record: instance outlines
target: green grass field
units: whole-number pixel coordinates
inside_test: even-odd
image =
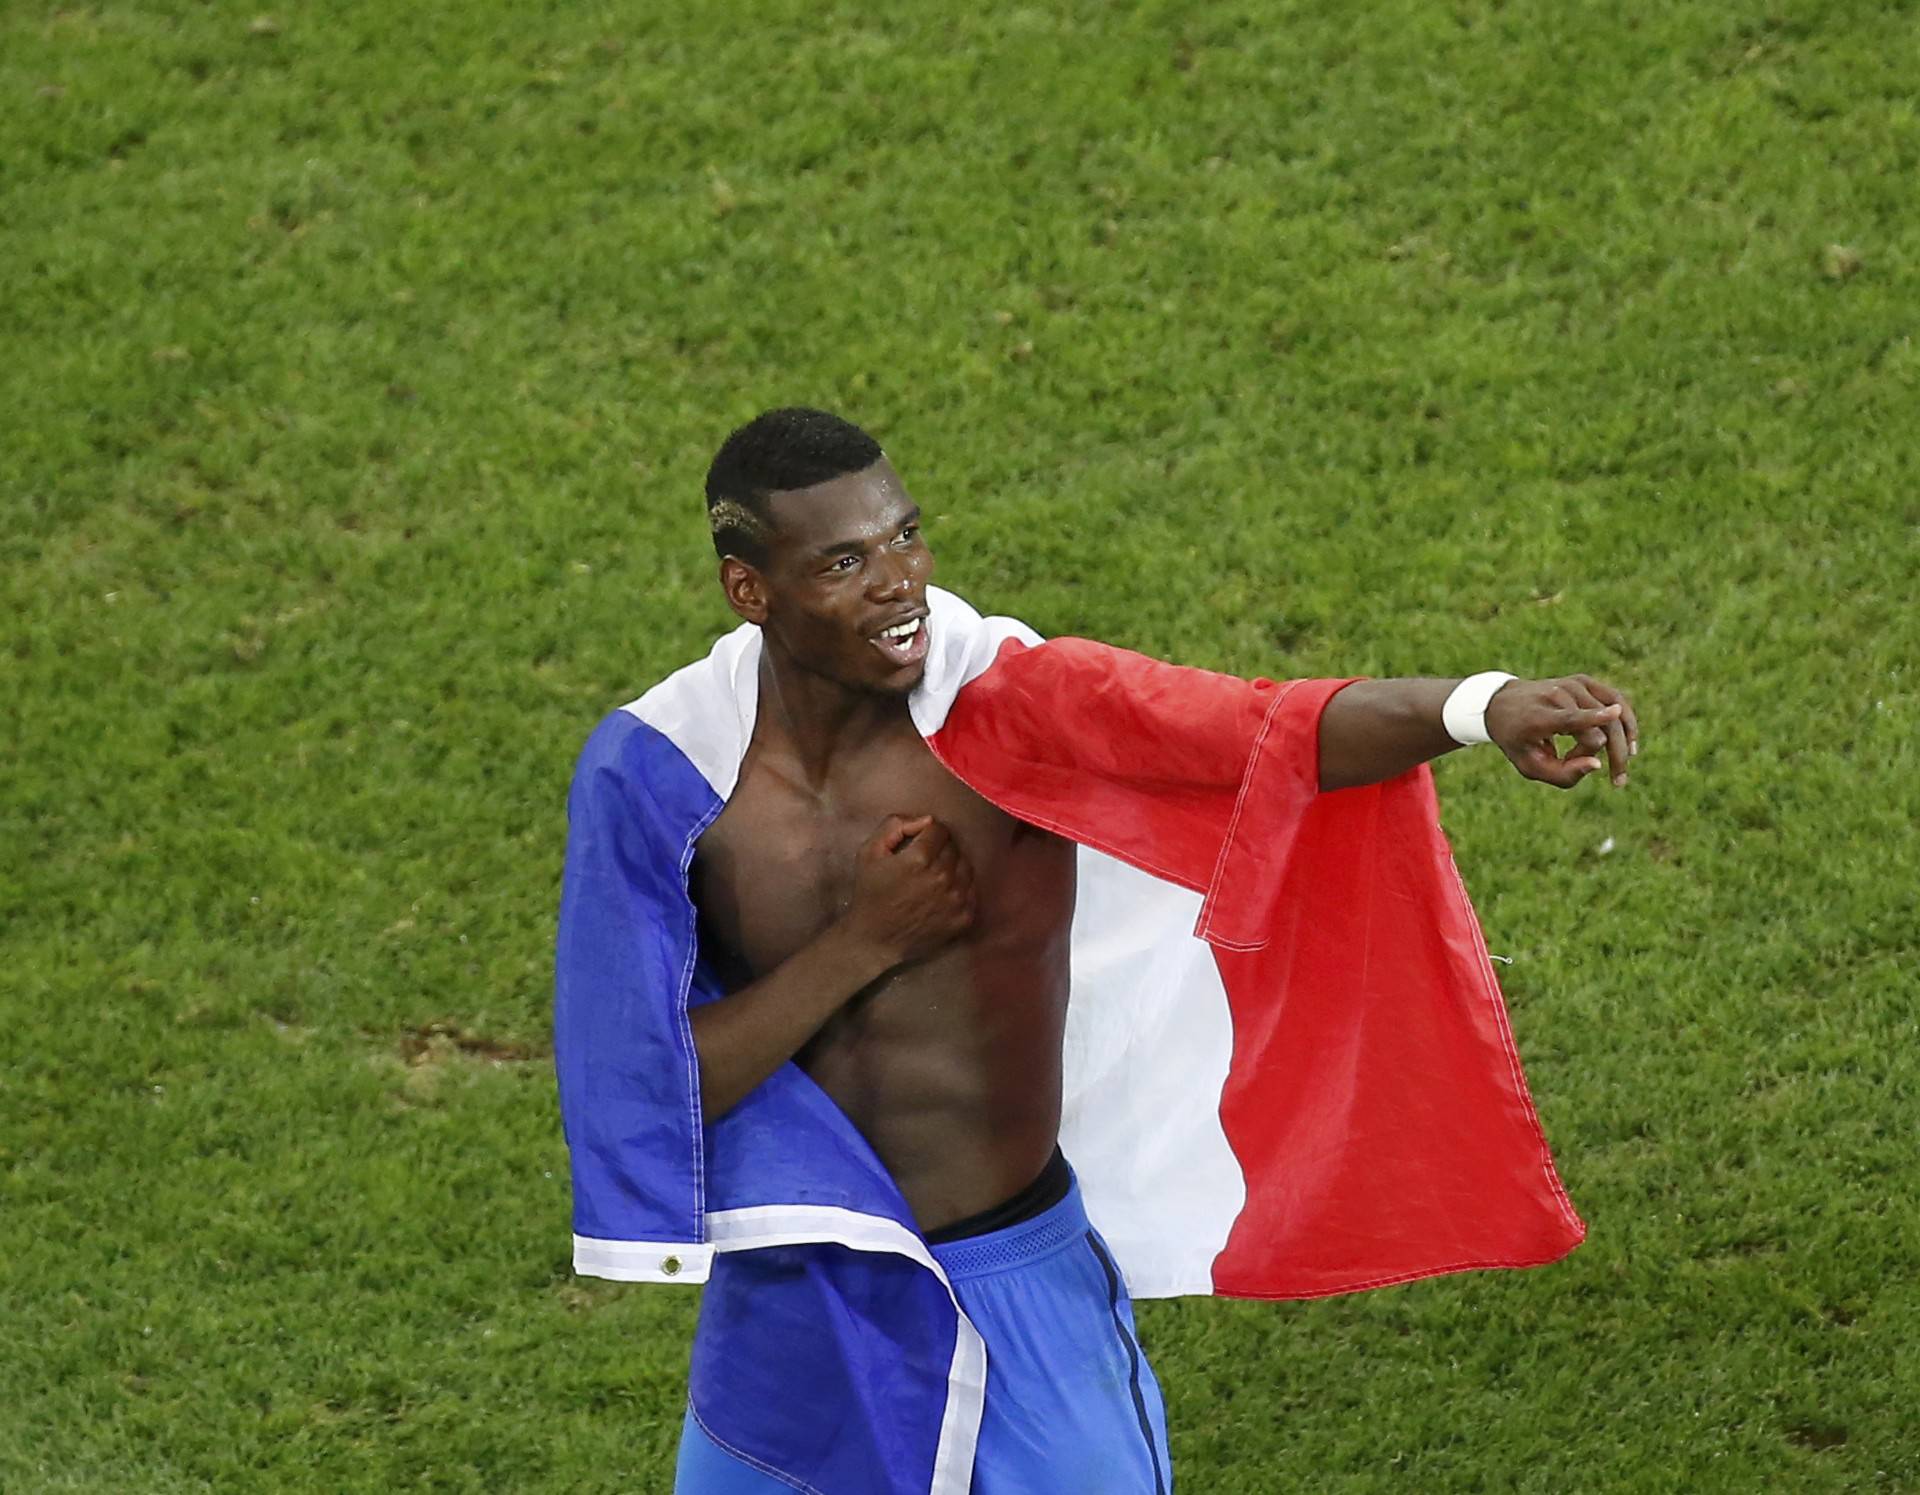
[[[1636,692],[1646,739],[1631,788],[1560,794],[1518,781],[1490,749],[1439,767],[1449,832],[1497,953],[1542,1117],[1592,1237],[1567,1263],[1308,1304],[1147,1303],[1141,1325],[1167,1388],[1183,1492],[1920,1490],[1920,932],[1920,684],[1919,7],[1850,0],[1568,6],[1529,0],[845,7],[696,0],[687,6],[75,4],[0,8],[0,707],[7,723],[0,853],[0,1488],[9,1491],[666,1491],[695,1295],[572,1279],[565,1169],[548,1054],[550,957],[570,760],[591,725],[726,625],[699,510],[700,477],[725,430],[768,404],[825,403],[875,429],[926,508],[945,583],[1034,624],[1247,674],[1594,671]]]

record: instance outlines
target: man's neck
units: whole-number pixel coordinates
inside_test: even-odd
[[[872,742],[878,736],[896,728],[909,717],[907,696],[858,690],[803,669],[770,645],[763,650],[758,669],[758,705],[754,738],[794,758],[809,784],[816,788],[823,785],[836,759]]]

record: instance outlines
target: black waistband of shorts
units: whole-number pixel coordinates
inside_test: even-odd
[[[1073,1175],[1057,1144],[1050,1158],[1034,1181],[1000,1204],[937,1229],[925,1236],[929,1244],[944,1244],[1005,1229],[1035,1217],[1058,1204],[1067,1196]]]

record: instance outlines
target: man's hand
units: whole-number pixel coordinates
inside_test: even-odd
[[[843,920],[849,932],[868,946],[890,958],[890,964],[904,964],[928,955],[970,927],[974,916],[973,872],[948,829],[929,814],[913,817],[890,815],[857,854],[855,883],[850,906]]]
[[[1489,701],[1485,715],[1487,732],[1523,776],[1566,789],[1603,767],[1602,752],[1616,788],[1627,785],[1629,759],[1638,752],[1637,720],[1626,694],[1583,673],[1557,679],[1534,681],[1513,680],[1502,686]],[[1556,749],[1555,737],[1573,738],[1574,744],[1563,757]]]
[[[923,958],[969,927],[974,914],[973,873],[948,830],[930,816],[905,817],[894,814],[858,852],[854,888],[847,911],[778,967],[737,991],[692,1009],[689,1016],[699,1069],[704,1119],[718,1120],[808,1040],[849,999],[899,965]]]

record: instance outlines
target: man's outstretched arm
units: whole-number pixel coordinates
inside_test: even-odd
[[[1546,680],[1509,680],[1493,694],[1484,711],[1486,731],[1523,776],[1566,789],[1606,765],[1617,788],[1626,785],[1629,759],[1638,751],[1638,722],[1626,694],[1585,674]],[[1322,712],[1319,730],[1319,772],[1322,791],[1381,782],[1461,746],[1443,723],[1443,707],[1459,681],[1444,678],[1358,681],[1335,694]],[[1554,739],[1571,738],[1574,745],[1562,757]]]

